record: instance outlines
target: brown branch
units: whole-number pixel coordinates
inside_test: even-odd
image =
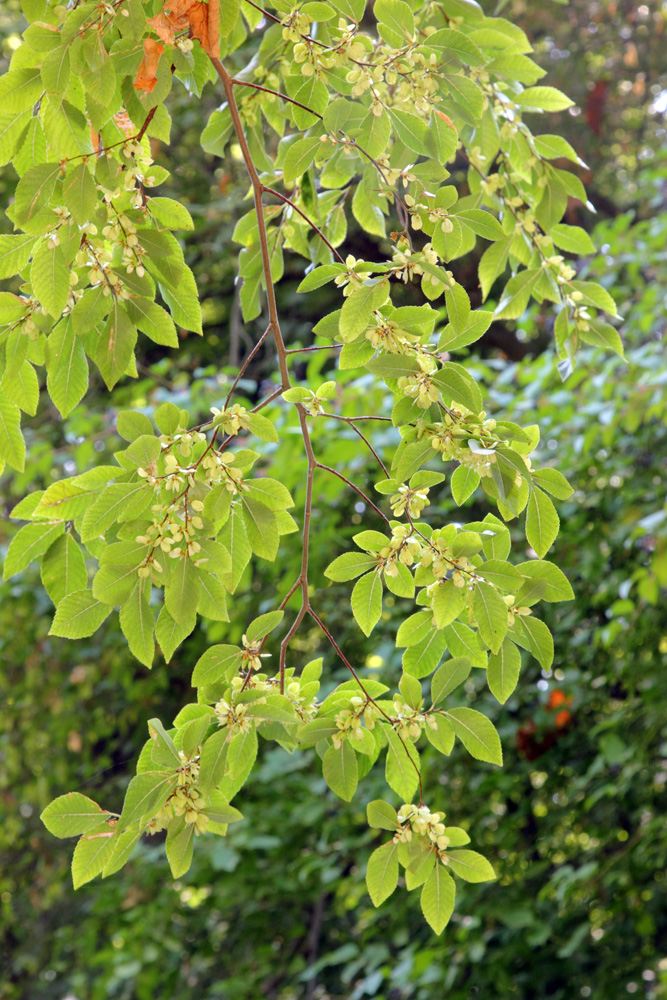
[[[278,198],[287,204],[297,212],[319,236],[325,244],[336,257],[340,263],[345,264],[344,260],[340,254],[327,238],[321,230],[309,217],[306,213],[302,210],[287,196],[265,185],[261,185],[263,191]]]
[[[261,337],[245,360],[230,388],[224,403],[224,408],[226,408],[235,389],[238,383],[247,369],[254,356],[255,356],[266,339],[271,332],[272,328],[270,323]]]
[[[253,89],[271,94],[297,106],[308,112],[318,119],[323,120],[323,116],[306,105],[278,91],[247,81],[241,80],[237,78],[233,78],[232,83],[235,85],[245,86]]]
[[[385,522],[389,526],[390,522],[383,512],[375,504],[363,491],[343,475],[331,467],[317,462],[316,467],[332,474],[342,480],[362,498],[366,504],[373,508],[376,512]]]

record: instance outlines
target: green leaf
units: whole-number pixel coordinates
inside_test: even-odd
[[[462,366],[447,361],[433,377],[433,381],[439,388],[445,398],[462,404],[475,413],[481,412],[483,404],[481,393],[474,380]]]
[[[338,557],[324,570],[324,575],[332,581],[343,582],[351,580],[371,570],[377,566],[377,558],[362,552],[349,552]]]
[[[132,323],[155,343],[169,347],[179,347],[179,341],[173,320],[163,308],[145,298],[137,297],[126,302],[126,308],[128,316]]]
[[[561,92],[555,88],[547,86],[537,86],[528,88],[519,94],[513,96],[514,102],[522,108],[531,111],[561,111],[573,106],[574,102]]]
[[[414,17],[410,6],[402,0],[376,0],[373,8],[373,12],[378,22],[378,32],[381,38],[394,48],[401,48],[413,40],[415,31]]]
[[[87,509],[81,529],[81,540],[86,542],[103,535],[117,520],[122,519],[124,513],[134,511],[134,516],[138,516],[152,500],[154,496],[152,488],[146,485],[144,481],[136,483],[115,483],[105,488],[92,506]]]
[[[375,374],[387,379],[397,379],[401,377],[413,375],[421,370],[416,360],[408,356],[404,355],[384,354],[374,358],[366,364],[366,368]]]
[[[64,523],[49,524],[36,523],[23,526],[11,540],[4,562],[3,577],[6,580],[25,569],[31,561],[46,552],[55,541],[64,531]]]
[[[228,734],[226,729],[222,729],[211,736],[206,740],[200,756],[199,765],[198,785],[203,793],[207,794],[218,786],[224,774],[228,749],[227,738]]]
[[[67,596],[72,593],[86,588],[87,580],[87,574],[84,557],[79,546],[71,534],[67,533],[57,538],[47,551],[42,562],[41,573],[41,580],[52,601],[57,605]]]
[[[276,610],[260,616],[252,621],[246,629],[246,638],[248,642],[253,642],[263,638],[280,625],[284,617],[284,611],[280,610]]]
[[[83,794],[76,792],[71,792],[54,799],[42,812],[40,818],[47,830],[55,837],[64,838],[80,835],[97,827],[109,814],[105,811],[95,802]]]
[[[370,828],[377,829],[382,829],[394,832],[399,828],[396,811],[391,805],[381,800],[375,800],[367,804],[367,821]]]
[[[374,571],[366,574],[359,579],[353,590],[351,598],[352,611],[357,623],[366,636],[369,636],[381,616],[382,610],[382,582],[378,572]]]
[[[495,241],[503,239],[506,235],[502,227],[498,221],[490,212],[479,209],[471,209],[459,212],[456,216],[459,220],[463,222],[478,235],[486,239]]]
[[[422,119],[411,113],[397,109],[388,109],[397,138],[410,150],[418,155],[428,156],[428,149],[426,142],[428,131],[427,125]]]
[[[148,720],[148,728],[151,741],[151,758],[153,762],[161,767],[168,768],[172,770],[180,768],[182,763],[173,741],[158,718]]]
[[[444,662],[434,674],[431,684],[431,701],[434,706],[453,691],[465,681],[469,675],[472,667],[469,657],[454,657]]]
[[[196,614],[179,624],[173,618],[166,607],[163,607],[158,617],[156,625],[156,639],[166,662],[170,661],[175,650],[193,630],[196,624]]]
[[[541,560],[531,560],[521,564],[517,568],[527,585],[529,581],[539,581],[544,584],[540,594],[540,599],[550,602],[564,601],[573,599],[575,595],[565,574],[556,566],[550,562]],[[517,604],[521,605],[522,601],[521,596],[523,589],[517,595]]]
[[[403,741],[393,729],[387,728],[386,732],[388,743],[385,775],[388,784],[403,802],[410,802],[419,784],[419,755],[413,744],[408,741]]]
[[[75,336],[72,321],[67,318],[58,324],[48,338],[46,348],[47,387],[50,397],[63,418],[68,416],[84,395],[88,386],[88,366],[83,345],[80,339]]]
[[[433,616],[436,627],[440,629],[450,624],[464,609],[466,605],[466,589],[456,587],[453,581],[449,579],[440,581],[434,591],[432,600]]]
[[[112,610],[110,606],[95,599],[90,591],[84,589],[68,594],[58,605],[49,634],[73,639],[91,636],[108,616]]]
[[[584,256],[596,253],[595,247],[588,233],[580,227],[563,224],[558,223],[550,228],[549,233],[555,245],[559,248],[580,256]]]
[[[508,628],[508,611],[507,606],[494,588],[486,583],[478,583],[475,588],[473,599],[473,613],[481,636],[484,641],[494,653],[498,652]]]
[[[517,686],[521,664],[521,656],[516,646],[509,638],[505,638],[499,651],[490,655],[487,670],[487,678],[490,691],[501,704],[505,703]]]
[[[513,641],[533,654],[545,671],[549,670],[553,661],[554,651],[553,638],[547,626],[541,620],[530,617],[517,617],[514,628],[509,633]]]
[[[369,858],[366,875],[366,882],[369,894],[374,905],[378,907],[393,893],[397,886],[399,873],[398,860],[398,843],[391,842],[376,849]]]
[[[274,479],[263,477],[259,479],[248,479],[243,482],[247,494],[262,503],[271,510],[284,510],[294,507],[294,501],[288,489],[280,482]]]
[[[13,277],[18,271],[22,271],[30,258],[31,251],[36,241],[35,236],[25,236],[21,233],[17,236],[0,236],[0,279]]]
[[[72,861],[72,871],[73,885],[76,890],[100,873],[109,859],[114,847],[114,841],[115,833],[108,823],[104,822],[84,833],[75,848]]]
[[[526,537],[529,543],[540,558],[544,556],[557,537],[560,525],[560,521],[553,503],[549,497],[535,486],[529,496],[526,519]]]
[[[445,715],[451,722],[456,735],[475,759],[481,760],[502,766],[502,749],[498,734],[492,723],[478,711],[467,708],[450,709]]]
[[[437,863],[432,872],[424,884],[420,898],[421,908],[426,920],[436,935],[440,935],[449,922],[453,911],[455,899],[455,886],[454,881],[441,864]]]
[[[148,201],[149,212],[161,223],[168,228],[173,230],[178,229],[189,231],[194,230],[194,223],[188,209],[177,201],[164,197],[151,197]]]
[[[257,555],[271,562],[275,560],[279,545],[279,535],[276,515],[263,504],[251,498],[243,496],[242,503],[243,517],[247,534],[247,539],[253,552]]]
[[[236,673],[241,664],[241,651],[239,647],[230,645],[215,645],[207,650],[198,660],[194,669],[191,682],[194,687],[206,685],[228,680]]]
[[[306,137],[291,144],[285,156],[283,167],[283,180],[286,185],[292,184],[306,172],[319,150],[324,147],[319,137]],[[306,291],[310,289],[300,287],[299,291]]]
[[[165,604],[171,616],[177,623],[182,624],[191,619],[197,610],[200,588],[200,579],[199,574],[191,559],[181,557],[172,561],[172,568],[169,582],[165,589]]]
[[[571,496],[574,491],[563,475],[556,470],[550,468],[533,471],[531,474],[533,482],[552,495],[561,500],[566,500]]]
[[[63,183],[63,201],[77,224],[82,225],[92,219],[97,208],[99,197],[95,182],[86,163],[82,161],[76,165],[68,173]]]
[[[460,506],[472,495],[477,488],[480,482],[480,478],[479,474],[469,467],[461,465],[453,472],[450,482],[450,486],[453,498],[457,505]]]
[[[208,572],[204,572],[199,575],[199,588],[198,613],[203,617],[213,621],[224,622],[229,621],[225,589],[217,577]]]
[[[440,752],[446,755],[450,754],[453,748],[455,741],[455,735],[453,727],[450,721],[442,715],[435,713],[432,718],[435,720],[435,729],[428,724],[425,731],[428,741]]]
[[[195,830],[193,824],[186,824],[184,817],[179,817],[169,823],[165,848],[173,879],[182,877],[190,868],[193,854]]]
[[[533,289],[538,279],[541,275],[541,269],[522,270],[507,283],[495,312],[495,319],[518,319],[524,312],[527,307]]]
[[[470,850],[447,851],[447,862],[454,872],[466,881],[473,883],[489,881],[496,878],[495,872],[488,860],[478,853]]]
[[[112,308],[104,328],[99,337],[95,354],[95,361],[108,389],[113,388],[120,378],[126,374],[132,359],[137,338],[137,331],[128,314],[120,305],[118,300],[114,298],[112,304]]]
[[[10,400],[0,391],[0,462],[5,462],[12,468],[20,472],[24,471],[25,457],[25,442],[20,427],[20,411],[18,406]]]
[[[128,599],[122,606],[120,612],[120,621],[121,629],[128,642],[130,650],[139,661],[150,668],[152,664],[155,650],[153,634],[155,623],[149,600],[150,588],[145,588],[143,580],[139,580]]]
[[[517,568],[507,562],[500,560],[491,559],[482,564],[475,569],[476,575],[504,590],[512,593],[521,585],[521,575]]]
[[[28,169],[18,182],[15,193],[15,203],[14,220],[17,225],[24,226],[31,222],[38,213],[48,202],[54,190],[60,171],[60,163],[40,163]]]
[[[351,801],[357,788],[358,780],[358,769],[357,756],[347,740],[343,740],[338,748],[333,746],[326,751],[322,762],[324,779],[333,792],[345,801]]]
[[[133,823],[152,818],[164,805],[178,784],[178,775],[173,773],[146,771],[139,774],[130,781],[124,801],[122,813],[117,828],[119,832]]]

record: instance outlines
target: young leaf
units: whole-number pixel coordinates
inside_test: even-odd
[[[493,764],[502,765],[502,749],[498,734],[492,723],[478,711],[467,708],[450,709],[445,715],[451,722],[456,735],[475,759],[486,761]]]
[[[328,786],[342,799],[350,802],[356,790],[358,781],[358,771],[357,756],[346,738],[340,743],[339,747],[331,746],[325,753],[322,764],[323,768],[323,776]]]
[[[369,636],[381,616],[382,610],[382,582],[378,572],[370,572],[361,577],[356,584],[352,592],[351,602],[352,610],[357,623],[366,636]]]
[[[450,920],[453,911],[455,899],[455,886],[454,881],[442,865],[437,862],[432,872],[424,884],[420,898],[421,908],[425,918],[436,935],[440,935]]]
[[[366,882],[369,894],[374,905],[378,907],[393,893],[397,886],[399,873],[398,862],[398,844],[391,842],[376,849],[369,858],[366,875]]]
[[[498,652],[490,654],[487,671],[487,678],[490,691],[501,704],[505,703],[516,687],[518,681],[521,664],[521,656],[516,646],[509,638],[505,638]]]
[[[53,800],[42,812],[40,818],[49,832],[56,837],[63,838],[80,835],[98,826],[109,814],[90,798],[78,792],[71,792]]]
[[[470,850],[455,850],[447,853],[447,862],[454,872],[466,881],[474,883],[489,881],[496,878],[495,872],[488,860],[478,853]]]
[[[558,534],[560,521],[552,500],[539,488],[533,487],[529,498],[526,519],[526,539],[541,559],[550,548]]]

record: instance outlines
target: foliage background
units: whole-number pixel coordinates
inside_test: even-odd
[[[667,997],[667,914],[665,906],[667,743],[667,627],[662,609],[667,585],[667,406],[664,344],[667,276],[667,160],[664,156],[667,73],[662,56],[667,28],[667,4],[574,0],[568,5],[501,2],[486,11],[517,19],[529,33],[552,84],[566,90],[578,105],[556,123],[590,166],[584,173],[598,217],[572,202],[567,220],[591,229],[603,255],[584,266],[613,293],[624,319],[627,364],[590,349],[562,385],[550,349],[550,320],[531,312],[518,323],[494,324],[467,363],[487,381],[494,407],[527,413],[541,425],[544,447],[577,489],[564,505],[557,556],[575,588],[577,601],[551,611],[557,649],[554,675],[547,680],[533,663],[506,706],[494,708],[507,756],[502,772],[454,753],[445,770],[433,759],[429,779],[441,782],[450,822],[466,814],[502,877],[492,886],[466,886],[447,934],[436,941],[404,895],[375,912],[366,895],[362,871],[372,846],[360,806],[336,802],[303,753],[294,758],[272,748],[244,792],[244,819],[222,842],[201,841],[189,876],[173,884],[160,848],[145,847],[124,873],[75,893],[70,890],[67,846],[49,837],[37,817],[50,797],[74,787],[121,802],[148,715],[172,718],[185,698],[192,665],[222,626],[198,629],[167,668],[159,663],[150,674],[131,658],[112,625],[85,643],[47,638],[50,604],[34,572],[0,586],[0,695],[4,708],[0,723],[0,997],[54,1000],[225,998],[428,1000],[479,997]],[[106,395],[97,385],[64,424],[45,402],[29,428],[30,463],[2,494],[5,516],[24,492],[105,459],[114,444],[114,409],[132,406],[150,411],[167,397],[202,415],[223,396],[227,367],[246,354],[258,331],[242,327],[233,284],[233,229],[246,185],[236,161],[223,164],[201,152],[197,136],[220,96],[209,88],[200,107],[179,93],[172,96],[175,141],[157,154],[174,175],[170,195],[186,200],[197,223],[185,249],[202,293],[205,339],[189,337],[178,352],[149,347],[141,359],[139,380]],[[353,649],[366,674],[399,672],[388,639],[395,629],[390,606],[381,630],[363,644],[341,601],[342,588],[332,584],[322,595],[320,611],[344,648]],[[355,498],[328,480],[317,482],[314,580],[355,529]],[[300,270],[293,264],[280,288],[290,347],[308,343],[316,302],[294,296]],[[363,478],[364,463],[353,438],[331,442],[325,421],[315,425],[322,460]],[[262,610],[274,583],[270,566],[259,581],[248,579],[236,598],[231,633]],[[363,377],[345,384],[345,406],[380,412],[383,404]],[[17,2],[7,0],[0,15],[5,58],[21,28]],[[260,354],[242,389],[257,399],[273,358]],[[298,496],[303,470],[298,447],[285,461],[285,482]],[[333,363],[319,352],[299,372],[305,380]],[[481,686],[468,681],[468,698],[494,711]],[[318,636],[305,630],[296,652],[311,654]],[[364,257],[364,235],[350,233],[350,251]],[[7,168],[0,179],[2,205],[14,180]],[[342,679],[332,658],[325,659],[332,683]],[[368,800],[376,796],[372,773],[364,782]],[[14,527],[5,519],[0,544],[5,546]],[[465,284],[466,259],[455,276]]]

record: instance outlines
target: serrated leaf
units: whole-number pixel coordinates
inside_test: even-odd
[[[391,805],[381,800],[375,800],[367,804],[367,821],[370,828],[377,829],[382,829],[392,831],[396,831],[399,827],[396,811]]]
[[[399,873],[398,862],[398,844],[391,842],[376,849],[369,858],[366,875],[366,882],[369,894],[374,905],[378,907],[393,893],[397,886]]]
[[[60,523],[50,524],[36,523],[23,526],[16,534],[11,541],[5,558],[2,578],[6,580],[25,569],[31,561],[44,553],[64,531],[64,524]]]
[[[64,838],[80,835],[98,826],[109,814],[90,798],[78,792],[71,792],[54,799],[42,812],[40,818],[47,830],[55,837]]]
[[[211,684],[230,679],[236,672],[241,664],[241,651],[239,647],[230,645],[216,645],[208,649],[198,660],[194,669],[191,682],[194,687]]]
[[[324,570],[324,575],[332,581],[341,582],[352,580],[377,566],[377,559],[363,552],[348,552],[338,557]]]
[[[58,538],[50,547],[46,553],[42,562],[41,573],[41,580],[51,599],[57,605],[70,593],[85,589],[87,582],[87,573],[83,554],[79,546],[71,534],[67,533]]]
[[[473,883],[491,881],[497,877],[491,863],[479,853],[469,850],[447,851],[448,864],[454,872],[466,881]]]
[[[115,831],[106,823],[102,823],[83,834],[74,851],[72,862],[72,872],[73,885],[76,890],[100,873],[109,859],[114,846]]]
[[[20,427],[20,411],[18,406],[10,400],[0,390],[0,462],[5,462],[12,468],[20,472],[24,471],[25,459],[25,442]]]
[[[437,628],[444,628],[457,618],[466,606],[466,589],[456,587],[453,580],[441,580],[433,591],[432,604],[434,622]]]
[[[54,328],[47,341],[46,349],[47,389],[52,400],[62,417],[67,417],[84,395],[88,386],[88,366],[83,345],[80,339],[74,335],[72,320],[66,318]]]
[[[529,543],[540,558],[544,556],[557,537],[560,525],[560,521],[553,502],[540,488],[534,487],[529,497],[526,518],[526,537]]]
[[[178,784],[178,775],[174,773],[168,773],[164,771],[145,771],[135,776],[130,782],[124,800],[122,813],[117,828],[120,832],[131,824],[154,816],[163,806]]]
[[[178,817],[169,824],[165,846],[165,850],[173,878],[180,878],[189,870],[192,861],[195,833],[193,824],[186,824],[184,817]]]
[[[431,684],[431,701],[434,706],[453,691],[465,681],[470,673],[472,666],[468,657],[454,657],[444,662],[434,674]]]
[[[150,668],[153,661],[155,646],[153,637],[155,622],[148,595],[143,581],[139,580],[129,597],[123,604],[120,610],[120,621],[121,629],[127,640],[130,650],[139,661]]]
[[[451,722],[457,736],[471,755],[476,759],[484,761],[502,766],[502,749],[499,736],[493,724],[483,715],[478,711],[467,708],[459,708],[447,711],[446,716]]]
[[[111,612],[112,608],[108,605],[96,600],[89,590],[80,590],[67,595],[58,605],[49,634],[73,639],[91,636],[99,627]]]
[[[487,670],[487,678],[490,691],[501,704],[505,703],[517,686],[521,664],[521,656],[516,646],[509,638],[505,638],[498,653],[490,654]]]
[[[175,650],[193,630],[196,624],[196,614],[179,624],[173,618],[166,607],[163,607],[158,617],[156,625],[156,639],[166,661],[168,664]]]
[[[252,642],[263,638],[280,625],[284,617],[284,611],[280,610],[276,610],[260,616],[252,621],[248,626],[246,630],[246,635],[247,641]]]
[[[388,743],[385,774],[387,782],[394,792],[398,795],[402,802],[410,802],[419,784],[419,755],[413,744],[408,741],[403,741],[393,729],[388,728],[386,732]]]
[[[191,619],[197,610],[200,588],[200,576],[191,559],[180,557],[172,561],[172,568],[169,582],[165,589],[165,604],[171,616],[177,623],[182,624]]]
[[[361,577],[357,582],[353,590],[351,598],[351,605],[353,614],[357,623],[366,636],[369,636],[381,616],[382,610],[382,581],[378,572],[370,572]]]
[[[327,784],[332,790],[337,795],[345,801],[351,801],[358,785],[358,769],[357,756],[347,740],[343,740],[338,747],[332,746],[326,751],[322,762],[323,776]]]
[[[457,505],[460,506],[472,495],[479,485],[480,481],[480,476],[474,469],[461,465],[453,472],[450,482],[450,486],[453,498]]]
[[[424,884],[420,898],[421,908],[426,920],[436,935],[440,935],[449,922],[454,908],[455,896],[455,886],[454,881],[441,864],[437,863],[432,872]]]
[[[534,86],[526,89],[518,95],[513,95],[514,102],[526,110],[543,111],[561,111],[573,106],[573,101],[556,88],[545,86]]]
[[[490,585],[486,583],[478,583],[475,588],[473,599],[473,612],[481,637],[493,652],[498,652],[508,628],[508,608],[496,590]]]

